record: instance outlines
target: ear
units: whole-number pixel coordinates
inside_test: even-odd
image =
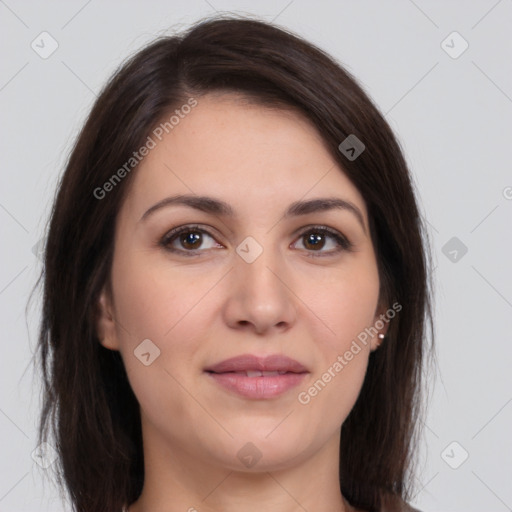
[[[373,327],[378,331],[372,338],[371,345],[371,351],[378,349],[381,344],[385,342],[385,338],[383,339],[379,338],[379,334],[386,336],[389,326],[390,319],[386,313],[389,309],[388,305],[383,303],[379,303],[374,319],[373,323]]]
[[[111,296],[105,285],[101,293],[97,304],[98,308],[96,325],[98,337],[102,345],[106,348],[113,350],[119,350],[119,341],[117,335],[116,325],[113,313],[113,309]]]

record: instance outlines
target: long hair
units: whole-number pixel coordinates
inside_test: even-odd
[[[342,426],[339,465],[341,491],[352,505],[375,512],[385,503],[399,503],[410,498],[423,400],[423,371],[429,322],[433,339],[432,303],[427,236],[415,197],[414,185],[399,144],[386,121],[350,73],[322,50],[284,29],[258,20],[223,16],[201,21],[180,35],[161,37],[139,51],[117,70],[97,99],[75,143],[59,183],[48,226],[43,269],[36,285],[43,281],[42,314],[36,355],[43,382],[43,401],[39,427],[39,441],[53,444],[58,454],[56,479],[67,491],[76,512],[117,512],[137,499],[145,482],[139,404],[133,394],[119,353],[102,347],[96,332],[97,304],[102,287],[110,280],[116,218],[136,168],[112,186],[106,199],[95,194],[146,140],[156,124],[193,97],[215,92],[235,92],[266,107],[297,109],[315,126],[333,157],[362,195],[368,208],[371,236],[377,256],[381,298],[388,304],[397,301],[403,309],[390,323],[384,344],[370,355],[366,377],[355,405]],[[365,150],[355,159],[347,158],[338,147],[351,134],[364,143]]]

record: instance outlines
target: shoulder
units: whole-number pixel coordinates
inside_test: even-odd
[[[398,497],[398,502],[395,502],[393,505],[389,504],[383,504],[382,508],[381,508],[380,512],[422,512],[418,509],[413,507]]]
[[[415,508],[407,503],[402,499],[394,495],[391,499],[387,498],[387,503],[382,503],[381,507],[379,512],[423,512],[416,508]],[[354,508],[349,509],[355,512],[368,512],[366,509]]]
[[[421,512],[419,509],[415,508],[408,504],[404,502],[398,506],[400,507],[398,508],[391,509],[386,507],[381,509],[381,512]]]
[[[408,504],[404,502],[401,509],[400,508],[400,512],[421,512],[419,509],[415,508]]]

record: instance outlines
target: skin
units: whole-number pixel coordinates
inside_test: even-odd
[[[355,511],[341,495],[338,476],[340,428],[356,401],[364,379],[370,352],[378,347],[378,336],[372,337],[357,355],[305,406],[298,401],[298,395],[318,380],[366,327],[371,327],[388,306],[379,304],[379,280],[376,257],[369,233],[367,210],[363,198],[329,154],[315,128],[297,113],[254,105],[232,94],[200,96],[197,106],[152,149],[136,170],[117,219],[111,280],[112,297],[105,286],[100,298],[99,337],[104,347],[120,351],[132,386],[141,408],[146,480],[141,498],[130,507],[129,512],[218,511],[296,511],[299,506],[309,511]],[[279,396],[263,400],[247,399],[219,387],[203,369],[228,358],[247,353],[261,355],[282,353],[302,363],[310,371],[301,385]],[[232,219],[177,205],[160,208],[140,221],[145,212],[162,199],[178,194],[206,195],[228,202],[236,214]],[[364,229],[352,211],[336,209],[283,219],[284,210],[294,201],[336,196],[354,204],[362,213]],[[169,252],[158,243],[172,228],[197,223],[213,235],[204,234],[193,256]],[[326,235],[319,249],[308,244],[308,237],[299,230],[313,224],[329,226],[351,240],[354,251],[336,251],[337,241]],[[238,255],[235,248],[248,236],[252,236],[264,250],[251,264]],[[147,338],[160,349],[160,356],[146,367],[133,352]],[[252,468],[246,468],[236,454],[248,441],[254,444],[263,456]],[[183,253],[192,250],[177,237],[170,245]]]

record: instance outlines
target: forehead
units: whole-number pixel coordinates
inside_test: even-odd
[[[259,161],[267,163],[271,160],[287,163],[295,160],[314,157],[317,162],[320,155],[329,158],[323,140],[318,132],[304,115],[295,110],[262,105],[249,98],[234,94],[216,94],[204,95],[197,99],[198,104],[171,129],[167,129],[159,149],[162,151],[152,152],[154,157],[166,151],[165,146],[177,156],[185,156],[192,161],[196,155],[203,157],[206,153],[210,155],[213,163],[217,164],[220,157],[228,165],[240,166],[241,160],[255,163]],[[298,145],[302,147],[301,154],[297,154]]]
[[[137,167],[126,201],[131,209],[139,211],[150,206],[148,202],[155,202],[168,195],[183,193],[215,196],[233,203],[244,197],[247,206],[251,203],[260,207],[279,202],[281,207],[304,196],[333,194],[340,195],[356,204],[364,212],[364,200],[329,152],[320,134],[306,117],[295,111],[263,106],[247,98],[233,94],[210,94],[197,98],[197,105],[179,117],[174,116],[175,124],[165,124],[173,113],[165,117],[159,126],[164,128],[159,140],[153,134],[154,146]]]

